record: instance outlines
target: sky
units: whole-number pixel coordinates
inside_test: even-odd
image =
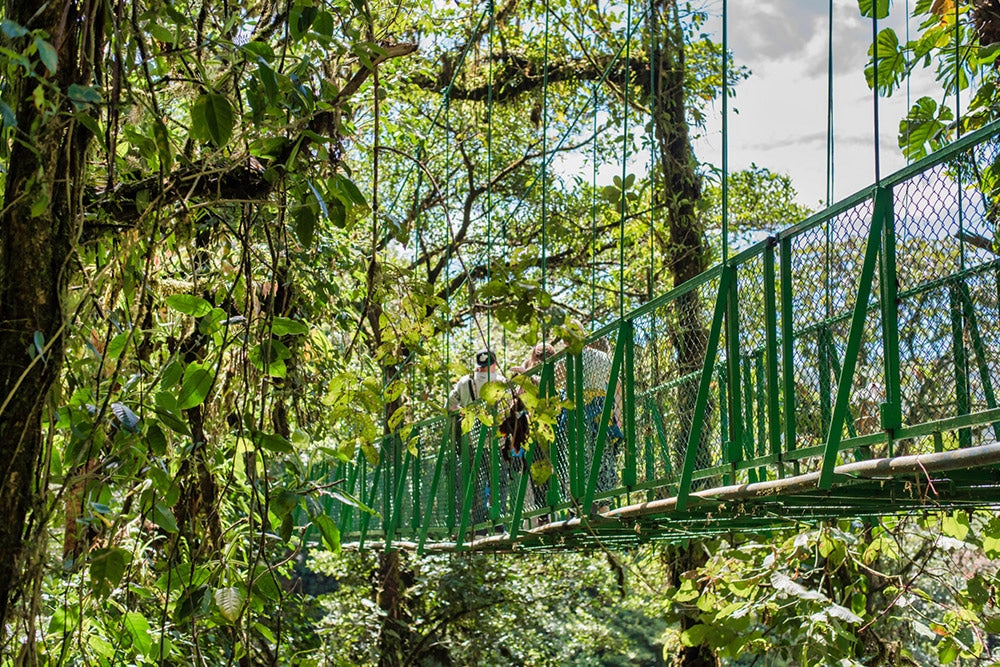
[[[791,176],[801,203],[815,207],[826,202],[827,183],[828,51],[828,0],[729,0],[728,42],[736,63],[751,70],[751,78],[738,84],[735,97],[730,99],[728,154],[730,173],[755,165]],[[865,82],[864,69],[872,36],[871,19],[861,17],[856,0],[834,0],[834,112],[834,203],[874,183],[874,113],[872,93]],[[899,122],[908,108],[906,87],[879,101],[881,171],[884,176],[906,165],[896,140]],[[699,159],[721,165],[722,104],[718,101],[706,135],[694,146]],[[911,102],[926,94],[940,102],[945,99],[932,73],[920,72],[912,78],[909,93]],[[906,28],[904,17],[911,2],[895,1],[889,18],[879,22],[879,29],[893,27],[903,42]],[[722,0],[705,0],[705,6],[713,17],[705,29],[721,43]],[[910,25],[911,34],[916,35],[916,24]]]

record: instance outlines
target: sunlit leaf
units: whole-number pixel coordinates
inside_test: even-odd
[[[182,385],[177,400],[178,409],[184,410],[193,408],[201,404],[207,397],[213,382],[213,374],[206,369],[197,364],[191,364],[185,369]]]
[[[150,626],[146,618],[141,614],[137,612],[126,612],[124,616],[124,626],[128,632],[132,640],[132,645],[140,655],[147,655],[152,648],[153,642],[149,631]]]
[[[215,590],[214,596],[214,600],[221,615],[229,622],[234,622],[239,618],[244,601],[242,593],[235,587],[223,587]]]
[[[202,317],[208,314],[212,309],[212,305],[206,300],[200,297],[188,294],[173,294],[164,299],[168,306],[182,313],[196,317]]]
[[[331,550],[339,553],[341,544],[340,541],[340,532],[336,523],[329,517],[324,514],[318,514],[312,518],[312,523],[319,529],[324,541]]]

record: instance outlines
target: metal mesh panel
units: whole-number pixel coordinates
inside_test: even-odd
[[[918,173],[894,177],[890,214],[880,218],[887,185],[868,198],[834,209],[828,219],[811,227],[793,229],[741,257],[735,268],[737,303],[730,303],[711,368],[706,365],[710,330],[721,280],[732,274],[718,270],[665,300],[648,305],[593,347],[553,362],[551,394],[574,407],[555,411],[551,448],[534,445],[527,458],[500,458],[495,427],[475,424],[463,455],[442,419],[422,425],[418,436],[420,457],[409,462],[404,487],[393,486],[401,472],[384,461],[375,468],[360,458],[327,473],[350,478],[356,496],[384,514],[364,517],[343,505],[331,506],[354,532],[385,530],[391,507],[399,535],[425,526],[433,537],[453,535],[461,521],[464,482],[473,478],[469,525],[509,522],[515,513],[568,516],[591,491],[600,505],[622,506],[637,488],[655,498],[676,495],[692,432],[696,429],[693,489],[778,477],[778,470],[766,456],[780,442],[784,459],[796,462],[793,473],[813,471],[831,463],[952,449],[986,443],[1000,436],[1000,329],[1000,263],[995,242],[1000,184],[997,143],[991,140]],[[552,464],[553,477],[541,486],[528,479],[529,458]],[[705,415],[694,424],[694,408],[704,373],[711,374]],[[840,391],[847,404],[840,438],[830,436]],[[829,514],[852,516],[871,508],[855,497]],[[768,332],[769,297],[774,299],[780,331]],[[858,296],[864,320],[855,339],[852,330]],[[871,243],[879,244],[879,263],[864,264]],[[883,284],[882,273],[896,266],[897,282]],[[824,512],[823,504],[806,500],[803,511]],[[767,266],[775,251],[776,284],[769,279]],[[850,386],[841,390],[839,383],[846,369],[852,369]],[[872,280],[869,295],[859,295],[864,275]],[[885,370],[898,363],[899,387]],[[485,435],[481,457],[472,459],[481,433]],[[618,379],[610,373],[615,359],[622,363]],[[841,451],[827,451],[827,443],[838,441]],[[884,222],[886,235],[871,236]],[[898,341],[898,357],[886,360]],[[777,386],[767,380],[773,370]]]

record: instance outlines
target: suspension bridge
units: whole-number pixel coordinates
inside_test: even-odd
[[[606,344],[610,370],[595,370],[583,349],[565,349],[529,372],[530,381],[512,384],[469,411],[476,417],[463,420],[443,413],[386,436],[376,447],[381,456],[328,464],[326,475],[357,501],[327,497],[323,511],[336,522],[344,543],[356,548],[400,548],[433,551],[589,548],[709,537],[737,531],[765,532],[801,524],[902,513],[1000,506],[1000,254],[995,241],[1000,212],[1000,124],[994,122],[889,176],[879,174],[872,186],[731,253],[726,239],[720,264],[636,307],[586,337]],[[519,390],[534,422],[544,432],[511,457],[499,425]],[[544,139],[537,186],[545,189],[554,150],[580,129],[571,127],[561,139]],[[605,108],[596,86],[584,109]],[[477,31],[493,40],[491,14]],[[629,58],[630,28],[617,59]]]

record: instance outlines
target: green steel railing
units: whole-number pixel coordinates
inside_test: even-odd
[[[390,545],[452,542],[460,549],[477,533],[494,533],[502,525],[515,540],[542,520],[587,519],[597,510],[669,498],[678,517],[689,511],[693,493],[726,485],[751,484],[816,473],[820,491],[841,487],[837,466],[877,458],[959,450],[1000,438],[996,385],[1000,380],[1000,253],[994,241],[1000,221],[1000,125],[994,123],[840,203],[758,243],[595,333],[591,340],[606,340],[610,353],[596,368],[593,353],[560,354],[540,368],[539,396],[559,396],[573,406],[550,416],[554,443],[529,445],[522,460],[501,457],[497,429],[478,423],[466,434],[450,416],[428,420],[413,427],[416,457],[395,436],[385,439],[379,464],[371,467],[362,456],[334,471],[351,495],[378,511],[374,515],[331,499],[324,510],[338,522],[343,536],[364,546],[376,538]],[[889,499],[834,496],[843,515],[893,510]],[[750,517],[721,508],[711,516],[718,528],[765,527],[781,517]],[[810,501],[788,497],[787,512],[796,516]],[[552,472],[549,480],[531,479],[531,466]],[[595,390],[595,375],[605,384]]]

